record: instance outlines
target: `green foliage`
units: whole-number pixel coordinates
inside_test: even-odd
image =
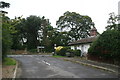
[[[77,56],[81,56],[81,50],[77,50],[69,49],[66,51],[68,52],[72,55]]]
[[[36,48],[38,45],[38,40],[37,39],[38,35],[38,31],[40,27],[41,23],[41,18],[36,16],[29,16],[31,17],[26,17],[28,18],[24,21],[24,25],[23,26],[25,27],[24,30],[26,34],[27,42],[27,46],[28,50],[32,49],[36,49]]]
[[[33,53],[37,53],[37,49],[36,49],[27,50],[30,52]]]
[[[12,27],[9,21],[9,18],[5,16],[2,17],[3,21],[2,19],[3,23],[2,21],[2,59],[4,59],[5,58],[7,53],[11,47],[12,43],[12,37],[11,33],[15,32],[14,31],[13,27],[12,29],[13,25]]]
[[[70,47],[65,47],[61,48],[61,49],[56,51],[56,54],[62,56],[66,56],[66,53],[69,48]]]
[[[99,56],[100,57],[106,59],[118,60],[120,57],[120,45],[119,47],[120,43],[120,31],[114,30],[106,30],[108,31],[103,32],[99,37],[92,45],[89,49],[88,52],[89,55]]]
[[[6,65],[16,65],[16,60],[15,60],[11,58],[5,58],[3,64]]]
[[[118,30],[119,29],[120,31],[120,26],[118,24],[118,20],[120,20],[120,15],[117,15],[113,12],[108,15],[110,16],[108,22],[107,20],[108,26],[106,27],[107,31],[108,29],[112,30],[113,29]]]
[[[89,16],[85,16],[81,15],[80,14],[75,12],[71,12],[67,11],[68,12],[65,12],[63,16],[60,16],[58,21],[56,23],[58,28],[59,28],[64,31],[64,29],[68,29],[68,31],[66,32],[68,32],[71,39],[72,40],[77,40],[81,38],[85,38],[89,36],[89,32],[93,25],[94,28],[94,23],[93,23],[91,18]]]
[[[76,56],[81,56],[81,50],[74,50],[75,57]]]
[[[62,56],[56,55],[53,55],[53,57],[58,58],[64,57]]]

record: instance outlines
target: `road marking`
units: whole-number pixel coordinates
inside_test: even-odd
[[[50,63],[46,62],[47,65],[50,65]]]
[[[18,61],[16,64],[15,70],[13,75],[13,79],[11,80],[15,80],[17,71],[18,65]]]
[[[42,62],[48,65],[50,65],[50,63],[49,63],[44,60]]]

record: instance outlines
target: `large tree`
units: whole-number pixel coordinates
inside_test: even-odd
[[[60,16],[58,21],[56,23],[57,27],[61,29],[61,31],[67,31],[69,34],[72,40],[77,40],[83,38],[85,38],[89,36],[90,29],[93,27],[94,27],[94,23],[93,23],[91,18],[88,16],[80,15],[80,14],[75,12],[71,12],[67,11],[68,12],[65,12],[63,16]]]
[[[107,22],[108,24],[106,28],[106,29],[110,29],[110,30],[114,29],[118,30],[119,29],[120,31],[120,24],[118,24],[118,20],[120,20],[120,15],[117,15],[113,12],[109,14],[109,18]]]
[[[30,49],[36,49],[38,45],[38,40],[37,39],[38,35],[38,31],[41,26],[41,18],[36,16],[32,16],[32,15],[28,17],[27,17],[26,21],[25,19],[23,26],[25,27],[23,27],[25,31],[27,40],[27,48]]]
[[[5,1],[0,1],[0,7],[1,9],[5,8],[9,8],[10,7],[10,3],[4,2]],[[8,13],[8,12],[1,10],[0,11],[2,13]]]
[[[4,62],[4,58],[5,58],[8,51],[11,47],[12,43],[11,33],[15,32],[14,31],[14,27],[10,24],[10,20],[9,17],[5,16],[5,13],[8,13],[6,11],[2,11],[1,9],[0,14],[0,18],[1,22],[0,23],[2,22],[2,24],[0,24],[0,32],[2,31],[2,33],[1,32],[0,34],[0,41],[2,41],[2,58]],[[0,1],[0,9],[7,8],[11,7],[10,6],[10,4],[2,1]],[[2,38],[1,39],[1,34],[2,34]]]
[[[25,19],[24,18],[23,19],[21,15],[21,17],[15,17],[15,19],[11,19],[11,26],[12,24],[15,28],[17,32],[12,34],[12,43],[13,41],[12,49],[16,50],[19,49],[23,49],[24,48],[23,45],[24,47],[23,43],[24,45],[25,32],[23,24],[25,23],[23,23]]]

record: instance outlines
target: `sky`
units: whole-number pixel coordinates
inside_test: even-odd
[[[81,15],[87,15],[92,18],[92,19],[95,24],[95,26],[100,34],[101,33],[104,31],[105,31],[105,27],[107,26],[107,21],[109,17],[109,13],[114,12],[116,13],[114,14],[118,14],[118,3],[120,0],[4,0],[2,1],[8,2],[12,5],[9,6],[11,7],[3,10],[8,11],[7,17],[8,16],[12,19],[16,16],[18,17],[22,15],[23,15],[23,18],[29,17],[30,15],[34,15],[42,17],[43,16],[45,16],[45,18],[50,20],[52,26],[55,27],[56,27],[56,22],[59,18],[61,16],[67,11],[79,13]]]

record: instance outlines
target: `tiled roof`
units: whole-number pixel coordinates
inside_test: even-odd
[[[96,40],[97,37],[92,37],[88,38],[84,38],[74,42],[69,43],[68,45],[75,45],[80,44],[91,43]]]

